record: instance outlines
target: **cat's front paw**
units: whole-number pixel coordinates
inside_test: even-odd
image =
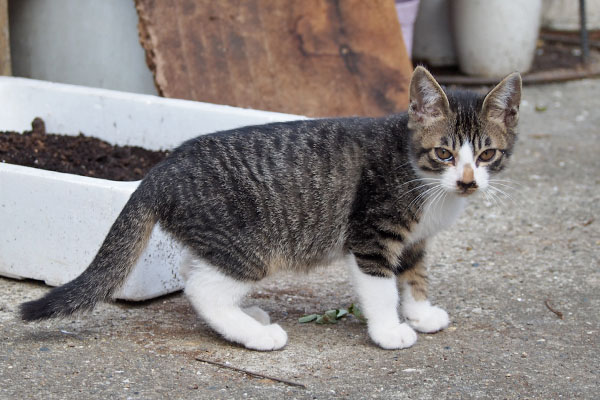
[[[447,327],[450,321],[447,312],[441,308],[436,306],[432,306],[428,301],[416,301],[403,305],[403,313],[406,318],[408,323],[416,330],[423,333],[433,333],[441,330]]]
[[[417,341],[417,334],[410,326],[403,322],[402,324],[382,326],[373,326],[369,327],[369,333],[372,340],[378,345],[384,349],[402,349],[410,347]]]
[[[283,348],[287,342],[287,333],[277,324],[272,324],[263,326],[263,328],[258,334],[253,337],[248,339],[245,343],[243,343],[246,348],[254,350],[265,351],[277,350]]]

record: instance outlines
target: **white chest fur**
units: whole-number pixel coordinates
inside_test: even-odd
[[[463,211],[468,200],[453,194],[448,194],[442,199],[437,199],[429,200],[424,206],[423,214],[418,224],[413,228],[409,238],[410,242],[415,242],[432,236],[451,225]]]

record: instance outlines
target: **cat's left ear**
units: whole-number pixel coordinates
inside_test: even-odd
[[[521,99],[522,81],[520,74],[515,71],[503,79],[495,88],[490,91],[483,101],[482,112],[484,118],[502,125],[509,129],[515,128],[518,122],[519,114],[519,107]]]

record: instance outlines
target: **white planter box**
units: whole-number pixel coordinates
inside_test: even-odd
[[[30,278],[44,281],[50,285],[60,285],[76,277],[89,265],[113,222],[139,182],[117,182],[0,163],[0,275],[15,278]],[[80,132],[116,144],[141,146],[152,150],[173,148],[185,140],[198,135],[241,126],[302,118],[294,115],[243,109],[233,107],[120,92],[18,78],[0,77],[0,130],[22,131],[29,130],[33,119],[39,116],[45,121],[47,132],[76,135]],[[125,284],[116,297],[131,300],[144,300],[181,289],[182,283],[178,272],[181,259],[181,247],[156,226],[146,249]]]

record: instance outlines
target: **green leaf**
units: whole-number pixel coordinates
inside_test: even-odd
[[[301,323],[306,323],[311,322],[317,319],[319,315],[315,314],[309,314],[311,315],[306,315],[298,319],[300,320],[297,320]]]
[[[318,324],[335,324],[338,322],[336,318],[337,312],[337,310],[329,310],[322,315],[318,315],[315,321]]]
[[[360,309],[357,305],[353,304],[349,307],[349,312],[362,322],[366,322],[366,318],[362,313]]]
[[[338,320],[350,314],[354,315],[357,318],[362,322],[366,322],[365,318],[360,311],[360,309],[355,304],[351,304],[348,308],[333,309],[325,311],[324,315],[316,314],[311,314],[303,316],[298,319],[299,323],[308,323],[313,321],[317,324],[334,324],[338,323]]]
[[[326,316],[328,320],[333,321],[337,320],[337,310],[333,309],[335,310],[330,310],[326,311],[324,315]]]
[[[542,105],[536,105],[535,107],[535,111],[540,112],[545,112],[547,109],[547,107]]]

